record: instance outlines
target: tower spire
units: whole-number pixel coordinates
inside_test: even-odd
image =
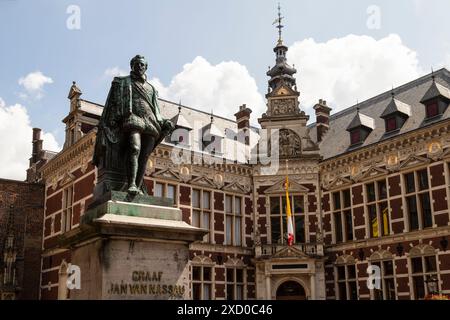
[[[284,17],[281,16],[281,7],[279,2],[278,5],[278,17],[273,24],[279,23],[278,24],[276,27],[278,30],[278,36],[279,34],[277,45],[281,45],[283,44],[282,37],[282,28],[285,27],[281,24]]]
[[[274,67],[270,68],[267,74],[271,79],[269,81],[269,91],[274,89],[282,83],[292,88],[296,87],[295,86],[295,78],[292,76],[296,73],[296,69],[287,63],[286,54],[289,48],[283,44],[282,35],[282,29],[283,27],[282,22],[284,18],[281,14],[281,7],[278,2],[278,17],[273,23],[278,30],[278,40],[276,45],[274,49],[273,49],[276,55],[276,62]]]

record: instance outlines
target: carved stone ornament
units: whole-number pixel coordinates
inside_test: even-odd
[[[430,142],[427,146],[427,153],[428,157],[435,161],[436,161],[440,158],[443,153],[442,143],[441,145],[441,143],[437,141],[432,141],[434,142]]]
[[[351,171],[351,176],[352,178],[357,176],[359,175],[361,171],[361,167],[358,165],[353,165],[351,168],[350,173]]]
[[[217,174],[214,175],[213,181],[217,186],[218,188],[222,188],[224,184],[224,179],[222,174],[217,173]]]
[[[293,131],[289,129],[280,129],[279,134],[279,154],[280,158],[287,158],[296,157],[301,155],[301,140],[299,136]]]
[[[277,100],[272,100],[271,104],[272,108],[271,108],[273,116],[291,114],[295,114],[295,99],[275,99]]]
[[[184,182],[186,182],[190,180],[191,179],[191,175],[190,170],[187,166],[182,166],[180,169],[180,179]]]
[[[385,160],[386,166],[390,171],[394,170],[398,167],[399,163],[399,159],[398,154],[391,154],[387,155]]]
[[[146,166],[145,174],[148,176],[150,176],[154,170],[154,163],[150,158],[147,163],[147,168]]]

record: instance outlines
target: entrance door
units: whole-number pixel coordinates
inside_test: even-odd
[[[301,286],[298,282],[292,281],[288,281],[283,283],[278,287],[276,294],[276,300],[306,300],[306,294],[304,289],[302,285]]]

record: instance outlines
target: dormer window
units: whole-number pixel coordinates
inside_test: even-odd
[[[359,128],[355,129],[350,132],[351,138],[351,145],[353,145],[357,144],[361,142],[361,132]]]
[[[181,113],[181,106],[180,104],[178,114],[174,118],[170,119],[175,126],[175,130],[171,135],[167,137],[167,142],[175,144],[175,145],[188,146],[190,145],[190,132],[192,128],[189,123]]]
[[[189,143],[189,130],[185,128],[177,127],[171,135],[167,137],[167,141],[175,145],[187,146],[191,145]]]
[[[222,154],[222,139],[225,137],[221,130],[215,125],[213,116],[211,116],[211,122],[203,128],[202,133],[202,144],[203,150],[212,154]]]
[[[411,114],[411,107],[405,103],[404,103],[394,98],[394,93],[392,93],[392,99],[380,117],[385,120],[385,129],[386,133],[393,132],[401,129],[404,124]]]
[[[432,75],[433,82],[428,90],[423,97],[420,102],[425,106],[426,110],[426,120],[433,119],[437,117],[442,115],[446,110],[450,102],[450,90],[442,85],[436,82],[435,76]]]
[[[427,118],[431,118],[437,116],[439,113],[438,102],[436,101],[434,102],[430,102],[430,103],[426,105],[426,114]]]
[[[366,115],[360,113],[358,107],[357,113],[350,124],[347,129],[350,133],[350,142],[351,146],[355,146],[359,144],[362,144],[370,133],[375,127],[374,123],[374,119]]]
[[[398,128],[397,124],[397,120],[395,116],[392,116],[386,119],[386,131],[389,132],[396,130]]]

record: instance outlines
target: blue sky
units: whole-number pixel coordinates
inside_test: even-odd
[[[76,80],[83,92],[83,98],[100,103],[104,103],[113,73],[112,69],[127,72],[130,58],[139,52],[149,59],[149,78],[156,77],[165,89],[160,90],[161,96],[188,104],[206,110],[214,109],[218,114],[232,115],[240,102],[247,98],[258,106],[255,118],[263,111],[263,97],[267,87],[266,68],[274,62],[272,49],[276,41],[276,29],[272,26],[278,1],[266,0],[167,0],[161,1],[61,0],[0,0],[0,97],[4,102],[3,109],[19,103],[29,116],[29,126],[36,126],[53,135],[60,147],[64,139],[62,119],[67,114],[69,106],[67,96],[72,80]],[[393,84],[398,85],[430,70],[431,66],[437,68],[450,63],[450,29],[447,22],[450,9],[450,0],[403,0],[387,1],[341,0],[282,0],[281,4],[286,26],[283,31],[284,42],[290,47],[292,59],[299,71],[297,77],[307,111],[312,107],[312,99],[327,98],[338,110],[381,90],[386,90]],[[346,71],[346,64],[354,62],[356,51],[362,51],[358,56],[358,68],[363,69],[368,65],[384,74],[372,77],[370,72],[361,74],[361,83],[340,83],[331,90],[327,90],[326,78],[334,60],[333,49],[341,56],[334,62],[341,67],[337,79],[355,78],[353,73],[340,77]],[[220,88],[224,87],[223,78],[230,74],[237,69],[235,77],[225,83],[229,86],[243,86],[239,92],[223,89],[216,106],[211,98],[202,100],[202,88],[208,87],[208,81],[199,83],[193,90],[192,84],[200,77],[215,77]],[[38,71],[49,80],[38,90],[31,92],[18,80]],[[80,30],[69,30],[65,24],[70,15],[66,11],[69,5],[76,5],[81,9]],[[367,22],[370,17],[366,10],[372,5],[379,7],[380,21],[378,29],[368,28]],[[397,65],[407,61],[403,68],[381,70],[377,63]],[[388,57],[391,44],[399,50],[395,57]],[[307,54],[320,47],[321,53],[314,59]],[[378,54],[363,53],[372,44]],[[347,93],[336,92],[345,87],[354,88]],[[206,72],[188,73],[197,68]],[[225,108],[227,101],[233,101],[233,105]],[[192,69],[183,70],[187,63]],[[345,38],[355,34],[357,38]]]

